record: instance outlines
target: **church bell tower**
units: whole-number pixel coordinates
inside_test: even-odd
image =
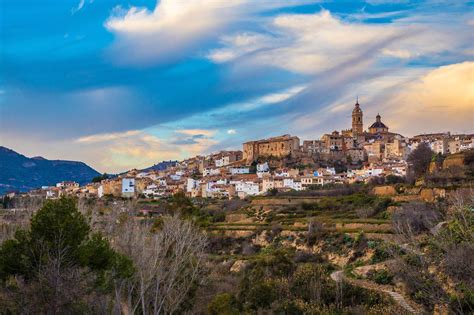
[[[352,112],[352,132],[353,136],[359,135],[363,133],[363,113],[358,102],[358,97],[354,108]]]

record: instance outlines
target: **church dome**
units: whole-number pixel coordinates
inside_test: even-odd
[[[378,115],[377,113],[376,120],[369,128],[369,130],[372,129],[387,129],[388,131],[388,127],[381,121],[381,117],[379,113]]]
[[[384,128],[388,129],[388,128],[385,124],[380,121],[377,121],[373,123],[369,128],[369,129],[372,128]]]

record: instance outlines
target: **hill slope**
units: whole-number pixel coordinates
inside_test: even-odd
[[[82,162],[58,160],[48,160],[41,157],[37,157],[29,158],[10,149],[0,146],[0,194],[13,190],[26,191],[46,185],[53,185],[61,181],[66,180],[75,181],[81,184],[90,182],[92,178],[100,174],[95,170]]]

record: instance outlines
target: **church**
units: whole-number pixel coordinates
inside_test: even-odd
[[[388,134],[389,130],[388,126],[384,124],[381,120],[380,114],[377,114],[375,122],[368,128],[368,133],[364,132],[363,123],[363,112],[357,99],[353,110],[352,111],[352,130],[351,128],[352,136],[355,137],[365,135],[371,135]]]

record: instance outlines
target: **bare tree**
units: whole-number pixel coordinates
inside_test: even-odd
[[[134,264],[136,271],[132,279],[116,282],[116,298],[127,302],[117,302],[116,308],[122,311],[127,310],[131,313],[139,312],[143,314],[159,314],[164,313],[169,314],[174,313],[182,308],[185,301],[202,280],[202,276],[204,269],[204,251],[206,244],[206,237],[196,229],[191,222],[183,220],[176,216],[164,218],[161,229],[156,232],[151,232],[151,226],[130,219],[120,225],[116,230],[114,246],[121,252],[131,258]]]
[[[396,252],[392,253],[397,261],[391,267],[396,277],[403,281],[408,293],[419,303],[431,310],[436,306],[449,307],[450,312],[457,314],[471,313],[474,309],[471,302],[462,301],[466,297],[461,288],[466,287],[471,289],[474,285],[474,221],[472,191],[465,196],[455,194],[449,201],[449,207],[443,211],[438,211],[432,207],[425,204],[417,203],[406,205],[402,211],[393,218],[395,227],[399,236],[400,245],[407,253],[403,256]],[[450,288],[446,283],[454,283],[454,287]]]

